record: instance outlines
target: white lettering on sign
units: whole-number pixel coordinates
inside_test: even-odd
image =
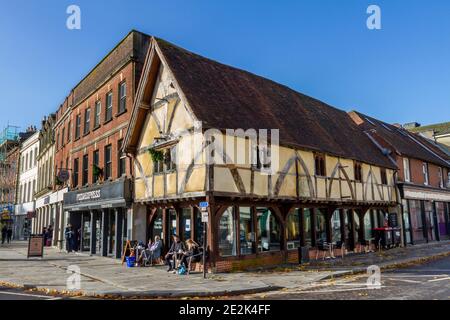
[[[84,201],[88,200],[97,199],[101,197],[101,190],[94,190],[96,191],[92,191],[79,194],[76,196],[76,200],[79,201]]]

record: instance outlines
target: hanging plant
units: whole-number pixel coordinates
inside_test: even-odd
[[[151,156],[153,162],[155,163],[164,160],[164,155],[162,151],[158,151],[153,149],[149,149],[149,152]]]
[[[99,177],[99,176],[103,175],[103,170],[99,167],[97,165],[93,164],[92,169],[93,167],[93,174],[95,177]]]
[[[60,186],[64,185],[64,181],[60,180],[58,176],[55,176],[55,181],[56,185]]]

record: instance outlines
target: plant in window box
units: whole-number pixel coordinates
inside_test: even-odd
[[[165,160],[164,159],[164,155],[162,151],[154,150],[156,149],[149,149],[149,153],[152,159],[153,163],[154,163]]]
[[[103,176],[103,169],[94,164],[93,165],[93,174],[96,179],[101,176]]]

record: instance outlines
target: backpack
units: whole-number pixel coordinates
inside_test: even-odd
[[[184,265],[183,265],[179,267],[178,272],[179,275],[186,275],[187,273],[187,271]]]

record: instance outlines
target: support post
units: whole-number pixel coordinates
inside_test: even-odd
[[[120,212],[118,208],[114,209],[115,217],[115,229],[116,227],[115,234],[115,238],[116,236],[115,243],[115,248],[114,252],[117,259],[121,258],[122,250],[122,225],[123,221],[121,212]]]
[[[96,254],[96,230],[96,213],[92,210],[90,211],[91,221],[91,227],[90,234],[91,232],[90,241],[90,254]]]
[[[107,209],[102,209],[102,249],[101,247],[102,252],[102,256],[106,257],[108,254],[108,232],[109,218],[109,214]]]

